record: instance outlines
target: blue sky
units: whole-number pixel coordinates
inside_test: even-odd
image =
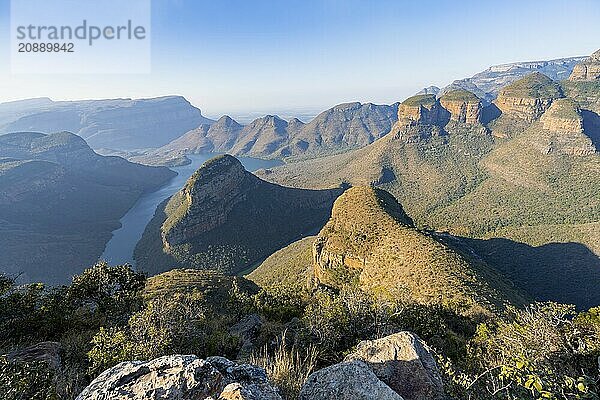
[[[293,0],[289,1],[245,0],[152,0],[152,73],[140,75],[11,75],[9,64],[9,0],[0,0],[0,101],[46,96],[56,99],[73,99],[119,97],[148,97],[171,94],[183,95],[209,115],[259,113],[299,114],[324,109],[338,103],[352,101],[390,103],[402,100],[425,86],[433,84],[442,86],[456,79],[469,76],[494,64],[516,61],[537,60],[589,54],[600,46],[600,0],[517,0],[490,1],[423,0],[419,1],[387,0]]]

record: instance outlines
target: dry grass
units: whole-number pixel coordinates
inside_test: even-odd
[[[290,347],[286,345],[285,336],[285,331],[282,339],[274,350],[269,350],[266,346],[260,351],[251,355],[249,363],[259,366],[265,369],[270,381],[278,387],[283,398],[287,400],[297,399],[301,388],[316,367],[318,353],[315,347],[309,347],[306,351],[302,351],[293,346]]]

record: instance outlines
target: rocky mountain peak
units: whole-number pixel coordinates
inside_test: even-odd
[[[208,231],[223,223],[227,217],[229,210],[243,198],[243,192],[257,183],[258,179],[246,171],[240,161],[229,155],[222,155],[205,162],[189,179],[183,189],[172,197],[170,203],[170,214],[162,226],[162,237],[165,248],[182,243],[196,236],[202,232]]]
[[[544,141],[539,143],[543,153],[548,154],[557,152],[570,155],[583,156],[594,154],[596,152],[596,148],[590,138],[584,134],[584,121],[579,107],[576,102],[570,99],[565,98],[555,100],[550,107],[542,116],[540,120],[545,130],[549,131],[549,134],[543,137]]]
[[[590,57],[576,65],[573,70],[569,78],[570,81],[591,81],[600,80],[600,50],[596,50]]]
[[[362,105],[360,102],[351,102],[349,103],[344,103],[337,105],[332,108],[332,111],[338,111],[343,112],[355,110],[359,109]]]
[[[491,273],[486,266],[473,264],[452,248],[439,241],[432,235],[416,229],[402,207],[392,195],[383,190],[370,187],[354,187],[349,189],[335,201],[330,220],[319,233],[313,244],[313,264],[312,275],[314,283],[334,287],[340,287],[356,279],[363,288],[377,292],[382,291],[394,295],[394,288],[406,288],[416,302],[462,301],[473,306],[491,309],[500,304],[510,291],[498,288],[490,283]]]
[[[229,116],[228,115],[224,115],[216,121],[213,125],[215,128],[219,127],[236,128],[240,128],[241,130],[242,126],[239,123]]]
[[[173,258],[164,265],[155,260],[145,260],[147,268],[156,272],[165,267],[171,268],[175,265],[204,269],[211,268],[235,273],[278,249],[278,246],[285,246],[306,232],[322,226],[330,214],[333,202],[342,189],[320,190],[307,190],[284,187],[266,182],[247,171],[237,159],[229,155],[222,155],[208,161],[192,175],[184,187],[158,209],[154,223],[150,222],[151,230],[146,231],[140,242],[159,241],[165,254]],[[222,252],[229,254],[227,259],[222,258]],[[210,260],[221,263],[215,265]]]
[[[440,92],[441,90],[439,87],[435,86],[429,86],[424,88],[415,95],[417,95],[432,94],[437,96]]]

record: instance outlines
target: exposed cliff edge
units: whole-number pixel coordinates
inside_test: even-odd
[[[570,81],[589,81],[600,80],[600,50],[597,50],[587,59],[577,64],[574,68],[569,78]]]
[[[536,72],[525,77],[500,90],[498,97],[495,101],[496,106],[501,110],[503,114],[508,114],[530,122],[540,117],[550,106],[553,100],[559,98],[563,97],[560,85],[543,74]]]
[[[541,142],[540,145],[544,146],[543,151],[545,154],[557,151],[568,155],[585,156],[594,154],[597,151],[592,139],[584,134],[584,120],[579,106],[572,99],[559,99],[554,101],[548,110],[540,118],[543,128],[549,132],[545,142]]]
[[[192,176],[181,190],[160,206],[136,249],[136,259],[141,268],[153,273],[168,269],[178,264],[204,269],[213,268],[229,273],[235,273],[266,257],[274,251],[310,232],[320,228],[327,220],[334,200],[343,190],[335,189],[318,191],[288,188],[266,182],[246,171],[237,159],[229,155],[223,155],[209,160]],[[167,260],[161,264],[160,258],[166,256]],[[157,253],[163,253],[158,257],[153,257]]]
[[[450,112],[450,119],[456,122],[470,124],[476,124],[481,122],[482,106],[481,99],[471,92],[466,90],[455,90],[444,93],[440,98],[440,102],[443,107]]]

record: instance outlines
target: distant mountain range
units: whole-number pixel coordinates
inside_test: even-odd
[[[182,97],[176,96],[148,99],[131,99],[64,101],[55,102],[47,98],[34,99],[0,104],[0,134],[13,132],[30,131],[49,133],[67,131],[75,133],[82,137],[95,149],[106,148],[118,150],[129,150],[162,146],[201,124],[214,122],[202,116],[201,112]]]
[[[104,157],[94,153],[81,137],[66,132],[47,135],[39,133],[24,132],[0,135],[0,271],[27,281],[42,281],[47,283],[60,284],[70,281],[71,277],[97,261],[110,237],[113,230],[119,227],[119,220],[135,202],[144,191],[153,190],[175,175],[165,167],[151,167],[135,164],[118,157]]]
[[[449,85],[441,89],[433,86],[424,89],[417,94],[430,94],[441,95],[450,91],[461,89],[467,90],[475,94],[485,102],[488,103],[495,99],[502,88],[521,78],[534,72],[538,72],[543,74],[556,81],[559,81],[567,79],[577,64],[587,58],[583,56],[557,59],[546,61],[521,62],[502,64],[493,66],[469,78],[456,80]]]
[[[120,155],[133,161],[154,165],[173,165],[185,162],[185,154],[209,152],[227,152],[235,155],[268,158],[285,158],[296,159],[320,157],[363,147],[387,134],[396,121],[398,104],[384,105],[353,103],[341,104],[323,112],[306,123],[295,118],[284,120],[273,114],[258,118],[244,126],[226,115],[216,122],[205,117],[183,97],[168,96],[151,99],[129,99],[66,101],[55,102],[47,98],[40,98],[0,104],[0,134],[21,131],[33,131],[47,133],[70,131],[82,136],[91,147],[106,155]],[[533,72],[540,72],[554,80],[564,80],[584,57],[573,57],[548,61],[522,62],[493,66],[471,77],[455,81],[443,89],[431,86],[418,93],[438,95],[459,89],[471,91],[487,104],[494,100],[501,88]]]
[[[269,115],[256,119],[244,127],[226,115],[211,125],[205,124],[160,148],[132,158],[139,162],[159,163],[163,160],[176,159],[186,154],[209,152],[226,152],[234,155],[267,158],[310,158],[349,150],[365,146],[389,132],[396,120],[398,104],[384,105],[350,103],[338,105],[321,113],[306,124],[295,118],[286,121],[274,115]]]

